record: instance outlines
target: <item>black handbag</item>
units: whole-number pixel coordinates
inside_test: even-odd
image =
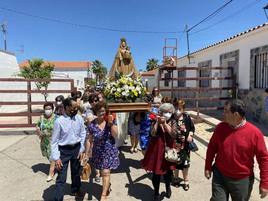
[[[198,147],[194,141],[192,140],[193,141],[189,143],[189,150],[193,152],[194,152],[198,151]]]

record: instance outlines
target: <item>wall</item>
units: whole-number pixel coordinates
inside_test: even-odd
[[[88,76],[87,74],[87,70],[60,70],[56,69],[55,71],[54,69],[55,74],[64,74],[69,78],[74,79],[74,86],[78,88],[78,90],[80,90],[84,89],[84,78]]]
[[[144,81],[147,80],[148,87],[148,91],[151,92],[153,88],[153,87],[157,86],[155,82],[155,77],[153,76],[144,76],[144,75],[141,77],[144,84],[144,86],[146,82]]]
[[[187,56],[178,59],[177,64],[180,67],[197,67],[200,63],[208,61],[212,62],[211,66],[215,67],[220,66],[226,66],[230,65],[234,67],[234,73],[236,73],[238,90],[238,97],[245,101],[248,107],[250,116],[255,120],[262,121],[268,121],[263,111],[263,89],[255,89],[251,86],[254,81],[254,73],[252,65],[254,63],[252,59],[255,53],[262,52],[267,52],[268,48],[268,23],[266,25],[232,39],[219,44],[197,52],[191,55],[191,61],[190,65]],[[211,87],[216,87],[230,85],[230,81],[224,81],[215,80],[211,81]],[[211,76],[228,76],[228,71],[224,70],[212,70]],[[196,71],[188,70],[190,71],[186,71],[186,77],[197,77]],[[186,87],[196,87],[196,81],[186,81]],[[185,95],[184,93],[175,93],[177,97]],[[168,88],[164,86],[164,82],[161,82],[160,88]],[[155,77],[155,85],[157,85],[157,74]],[[177,87],[177,81],[174,81],[174,87]],[[163,96],[170,95],[170,93],[165,92]],[[224,96],[230,95],[229,92],[225,92]],[[174,72],[174,77],[177,78],[177,73]],[[187,96],[190,97],[194,95],[188,93]]]
[[[0,50],[0,77],[3,78],[7,78],[13,76],[14,74],[19,72],[19,67],[17,61],[17,60],[14,54],[6,52]]]
[[[267,117],[264,112],[264,106],[263,93],[264,89],[256,89],[253,87],[254,79],[254,55],[261,52],[268,52],[268,25],[265,26],[239,37],[215,46],[196,53],[192,55],[191,60],[191,64],[188,63],[188,58],[186,57],[181,58],[177,61],[179,66],[197,66],[200,62],[208,60],[212,60],[212,66],[227,66],[227,63],[235,67],[234,71],[237,72],[238,96],[241,99],[246,103],[248,111],[248,117],[256,121],[263,122],[267,122]],[[213,81],[213,87],[220,86],[226,84],[226,82],[218,82]],[[193,86],[195,83],[189,84],[188,82],[188,86]],[[222,75],[227,76],[226,70]],[[214,71],[211,76],[218,72]]]
[[[239,50],[239,67],[238,83],[239,89],[250,89],[250,53],[251,49],[261,46],[268,45],[268,24],[266,26],[233,39],[215,46],[196,53],[191,55],[191,64],[188,63],[188,57],[183,57],[178,60],[178,66],[197,66],[199,62],[207,61],[208,60],[212,60],[212,66],[220,66],[220,55],[230,52]],[[212,75],[219,71],[213,70]]]

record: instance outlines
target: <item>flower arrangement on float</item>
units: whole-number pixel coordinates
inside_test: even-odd
[[[134,102],[138,99],[140,99],[144,97],[146,93],[146,87],[144,86],[140,77],[134,79],[130,77],[122,75],[118,80],[114,81],[106,80],[105,84],[106,86],[104,92],[105,95],[108,100],[108,101],[112,101],[120,103],[121,102]]]

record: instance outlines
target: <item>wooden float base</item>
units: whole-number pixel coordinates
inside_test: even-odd
[[[149,103],[141,102],[137,102],[135,103],[108,103],[108,110],[111,112],[115,112],[113,113],[120,112],[137,112],[150,111],[151,106],[150,105]]]

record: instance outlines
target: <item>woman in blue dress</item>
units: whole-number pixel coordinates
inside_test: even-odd
[[[115,145],[115,138],[117,135],[117,127],[115,123],[114,124],[114,119],[113,115],[107,115],[106,110],[106,104],[103,102],[99,102],[92,108],[97,118],[92,121],[88,126],[89,136],[89,140],[91,144],[93,141],[92,156],[92,164],[95,168],[100,170],[102,175],[103,186],[101,198],[101,201],[105,201],[111,190],[110,173],[111,169],[116,169],[119,165],[119,153],[117,148]]]

